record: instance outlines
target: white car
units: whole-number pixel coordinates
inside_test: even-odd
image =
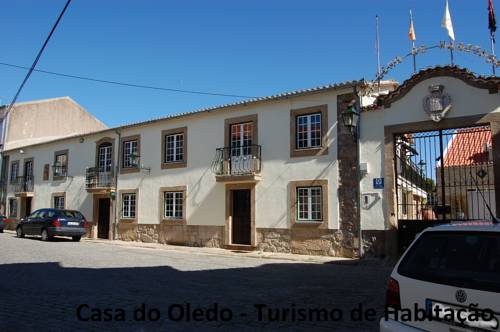
[[[500,331],[500,224],[470,224],[450,224],[427,229],[420,233],[396,265],[391,275],[387,288],[386,311],[380,322],[380,331],[386,332],[399,331],[442,331],[451,332],[474,331]]]

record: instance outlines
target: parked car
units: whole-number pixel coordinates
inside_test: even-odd
[[[5,223],[7,218],[5,216],[1,215],[0,216],[0,233],[3,233],[4,231]]]
[[[73,241],[80,241],[81,237],[87,232],[87,223],[84,217],[79,211],[58,209],[42,209],[34,211],[29,217],[22,218],[16,229],[17,237],[23,237],[26,235],[40,235],[43,242],[49,240],[55,236],[66,236],[71,237]]]
[[[446,225],[429,228],[420,233],[396,265],[390,277],[387,290],[386,315],[380,321],[380,331],[453,331],[457,332],[468,331],[500,331],[500,225],[491,223],[487,225]]]

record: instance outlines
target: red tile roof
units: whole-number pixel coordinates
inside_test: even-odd
[[[465,166],[489,162],[489,155],[488,150],[485,150],[485,143],[491,150],[492,139],[490,130],[486,130],[474,128],[472,129],[458,129],[449,144],[444,157],[444,167],[459,166]]]

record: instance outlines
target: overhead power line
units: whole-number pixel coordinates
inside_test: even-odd
[[[56,76],[76,79],[107,84],[129,87],[162,91],[178,93],[195,94],[202,95],[217,96],[237,98],[258,98],[255,96],[241,95],[220,93],[214,92],[191,90],[178,89],[146,85],[133,83],[123,82],[93,78],[50,71],[39,69],[34,69],[34,71],[42,73]],[[30,68],[23,66],[9,63],[1,62],[0,61],[0,65],[3,66],[26,70],[29,70]]]
[[[3,127],[2,134],[2,150],[3,152],[4,145],[6,126],[6,121],[7,117],[13,106],[16,102],[21,92],[32,73],[35,69],[36,66],[53,34],[72,0],[68,0],[65,5],[58,17],[52,28],[50,32],[46,38],[42,46],[38,52],[36,57],[31,67],[27,68],[28,72],[25,77],[18,89],[7,109],[3,116],[4,121],[2,123]]]

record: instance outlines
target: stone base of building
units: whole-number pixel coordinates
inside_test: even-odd
[[[148,243],[155,243],[190,246],[197,247],[213,247],[218,248],[223,246],[224,230],[224,226],[209,226],[187,225],[151,224],[124,223],[120,223],[118,231],[120,240],[129,241],[138,241]]]
[[[286,253],[356,258],[358,253],[357,248],[346,248],[341,245],[345,240],[339,230],[298,228],[287,229],[257,228],[256,233],[256,249],[266,252]],[[148,224],[126,223],[120,222],[119,227],[119,240],[134,241],[198,247],[211,247],[220,248],[224,247],[224,226],[173,225],[167,224]],[[397,255],[397,235],[395,231],[374,230],[362,231],[363,241],[364,257],[371,257],[382,258],[393,255]]]
[[[356,243],[350,248],[343,247],[341,243],[346,243],[342,233],[338,230],[322,229],[279,229],[259,228],[257,231],[257,246],[259,250],[270,252],[292,253],[296,254],[315,255],[356,258],[358,255],[358,249],[357,238],[353,239]],[[389,255],[397,255],[397,235],[383,230],[371,230],[362,232],[364,257],[370,257],[383,258]],[[388,246],[388,241],[394,242],[395,252]]]

